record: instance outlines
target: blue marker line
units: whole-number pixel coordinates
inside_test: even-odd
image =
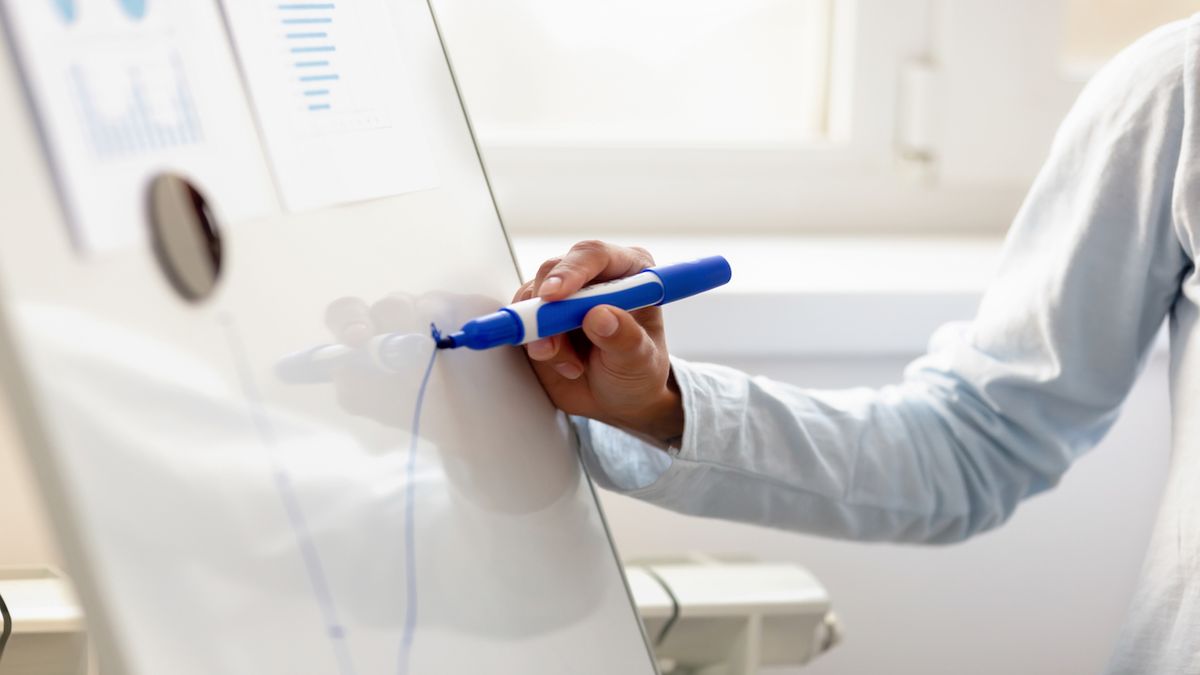
[[[330,104],[313,104],[308,106],[309,111],[315,111],[328,110],[331,108]]]
[[[298,39],[321,38],[327,37],[328,33],[319,31],[317,32],[287,33],[285,37],[288,39]]]
[[[330,90],[326,89],[313,89],[309,90],[304,90],[303,95],[307,97],[311,97],[324,96],[329,94]]]
[[[333,46],[325,45],[327,46],[310,46],[294,47],[289,50],[293,53],[308,53],[329,52],[333,52],[337,49]]]
[[[328,66],[330,62],[327,60],[320,60],[316,61],[302,61],[294,63],[294,67],[302,68]]]
[[[331,81],[339,80],[339,76],[336,74],[327,74],[325,75],[319,75],[303,76],[298,79],[302,82]]]
[[[332,18],[284,18],[281,23],[288,25],[313,24],[327,24],[332,23]]]
[[[439,350],[435,346],[429,360],[418,391],[413,415],[410,447],[406,465],[405,530],[406,602],[405,614],[397,675],[408,675],[412,648],[418,617],[418,601],[415,538],[415,505],[416,475],[421,415],[428,387]],[[431,326],[435,343],[440,337],[440,333],[435,326]]]

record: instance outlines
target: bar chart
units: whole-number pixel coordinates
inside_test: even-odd
[[[75,242],[82,251],[96,254],[127,248],[145,240],[145,192],[148,181],[160,172],[169,171],[188,176],[218,205],[225,219],[251,218],[271,210],[276,203],[250,111],[241,96],[243,90],[218,5],[184,0],[0,0],[4,22],[11,33],[16,54],[63,199]]]
[[[281,71],[288,80],[293,100],[292,108],[298,113],[297,126],[303,132],[314,134],[371,129],[388,125],[388,117],[379,95],[380,82],[373,80],[369,33],[361,24],[364,18],[360,10],[343,2],[283,2],[274,4],[275,19],[278,23],[278,53],[284,66]]]
[[[116,159],[203,142],[203,132],[185,70],[178,54],[170,54],[164,61],[130,64],[105,72],[87,68],[81,64],[74,64],[70,69],[70,79],[79,116],[93,153],[102,160]],[[113,94],[107,110],[101,103],[100,89]]]
[[[415,113],[412,102],[409,46],[397,34],[392,0],[223,0],[223,5],[285,206],[295,211],[430,189],[438,184],[421,119]]]

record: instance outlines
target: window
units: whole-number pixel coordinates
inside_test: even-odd
[[[824,136],[830,43],[830,0],[503,0],[444,0],[438,4],[439,17],[452,47],[456,69],[483,143],[664,144],[693,144],[754,141],[812,141]]]
[[[1058,125],[1093,67],[1152,26],[1189,13],[1195,0],[595,0],[433,0],[505,221],[514,233],[626,238],[667,233],[1000,234],[1006,230],[1042,162]]]

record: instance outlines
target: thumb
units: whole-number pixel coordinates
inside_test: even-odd
[[[582,328],[586,336],[600,352],[601,361],[605,368],[615,374],[633,377],[651,375],[655,366],[656,346],[644,327],[629,313],[618,308],[607,306],[594,307],[585,317]]]

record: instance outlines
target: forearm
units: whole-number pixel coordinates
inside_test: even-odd
[[[603,485],[677,511],[842,538],[920,542],[952,542],[1003,522],[1021,498],[1053,483],[1070,462],[1069,449],[1061,447],[1058,461],[1046,461],[1054,452],[1045,439],[1027,449],[1034,462],[1010,451],[1027,440],[1023,430],[1006,427],[986,406],[973,410],[961,400],[956,413],[949,413],[936,386],[917,379],[892,389],[811,392],[722,367],[674,361],[688,421],[678,454],[672,458],[619,432],[592,424],[583,426],[585,454],[593,474]]]

